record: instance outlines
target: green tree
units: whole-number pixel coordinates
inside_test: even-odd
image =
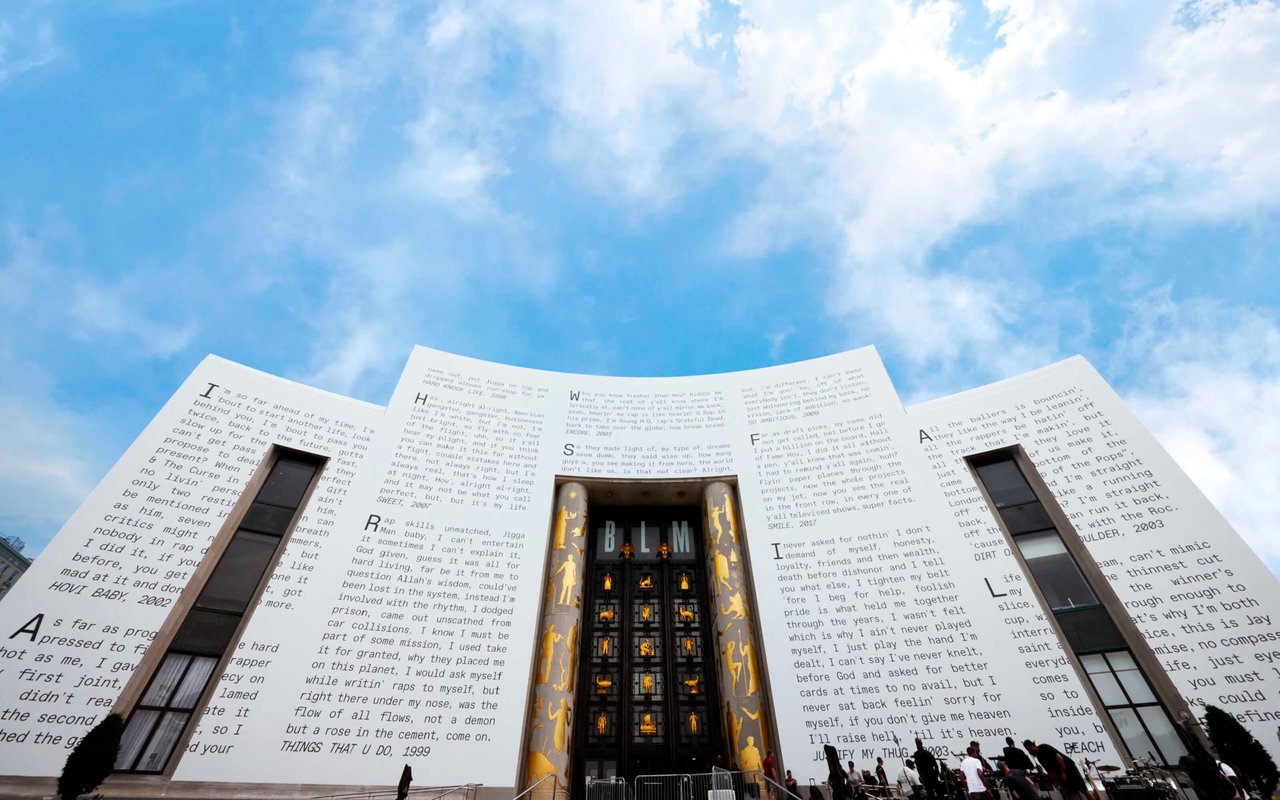
[[[58,795],[66,800],[72,800],[80,795],[94,790],[111,773],[117,757],[124,726],[124,719],[118,713],[111,713],[90,730],[70,753],[58,782]]]
[[[1205,725],[1208,736],[1218,752],[1220,759],[1230,765],[1241,774],[1242,779],[1252,780],[1265,797],[1271,797],[1275,792],[1280,779],[1276,764],[1265,749],[1232,714],[1209,704],[1205,709]]]

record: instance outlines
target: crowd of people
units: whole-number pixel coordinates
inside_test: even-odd
[[[999,768],[994,767],[982,753],[980,743],[971,740],[959,763],[957,772],[951,770],[916,738],[916,750],[904,763],[891,783],[882,758],[877,758],[874,768],[858,770],[852,761],[841,767],[836,749],[828,744],[824,749],[829,768],[828,781],[832,800],[865,800],[899,794],[923,800],[986,800],[994,796],[998,788],[1006,788],[1012,800],[1041,800],[1041,786],[1047,782],[1059,791],[1064,800],[1101,800],[1094,796],[1076,764],[1057,749],[1049,745],[1026,740],[1021,750],[1009,736],[1003,753],[997,760]],[[786,787],[795,796],[800,797],[789,771]],[[810,791],[811,800],[817,800],[820,792]]]
[[[999,800],[1000,790],[1008,791],[1009,800],[1045,800],[1048,788],[1056,789],[1063,800],[1104,800],[1088,782],[1075,761],[1053,746],[1026,739],[1020,748],[1012,737],[1006,737],[1003,752],[995,757],[996,767],[983,755],[979,741],[970,741],[955,770],[948,766],[944,755],[942,761],[916,737],[914,750],[891,783],[882,758],[877,758],[873,768],[857,769],[852,760],[841,766],[837,750],[829,744],[823,748],[829,771],[825,784],[830,792],[829,799],[817,784],[811,782],[807,800],[871,800],[899,795],[919,800]],[[1193,783],[1201,800],[1250,800],[1233,768],[1206,753],[1182,765]],[[802,797],[799,786],[791,771],[787,769],[784,785],[787,793],[798,800]]]
[[[1001,800],[1001,789],[1009,794],[1009,800],[1047,800],[1050,787],[1059,792],[1062,800],[1106,800],[1091,786],[1075,761],[1054,746],[1026,739],[1020,749],[1013,736],[1005,736],[1005,750],[995,757],[995,768],[986,758],[978,741],[969,741],[956,769],[947,764],[945,755],[941,760],[916,737],[914,751],[891,782],[881,757],[872,768],[857,769],[852,761],[842,765],[837,750],[828,744],[822,749],[829,769],[826,784],[829,796],[811,780],[807,800],[875,800],[900,795],[915,800]],[[1199,800],[1252,800],[1235,770],[1211,754],[1195,736],[1187,736],[1190,751],[1178,765],[1195,789]],[[785,781],[786,799],[771,791],[774,800],[801,800],[800,784],[787,768]],[[764,762],[764,775],[777,787],[778,777],[772,752]]]

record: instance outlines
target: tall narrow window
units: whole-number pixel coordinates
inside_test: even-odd
[[[117,771],[151,773],[162,772],[198,709],[217,666],[232,642],[280,547],[322,462],[318,458],[288,451],[277,458],[263,484],[184,619],[128,721],[115,767]]]
[[[1152,757],[1165,764],[1175,764],[1186,751],[1167,711],[1135,659],[1127,641],[1076,560],[1050,514],[1015,461],[1013,451],[1002,451],[971,459],[971,463],[1031,577],[1062,632],[1070,651],[1075,654],[1131,757]]]

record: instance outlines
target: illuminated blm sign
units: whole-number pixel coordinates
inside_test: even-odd
[[[673,560],[690,561],[695,558],[694,531],[698,530],[690,522],[693,512],[666,518],[655,517],[653,509],[647,509],[644,516],[609,512],[599,513],[603,518],[596,525],[595,559],[600,560],[619,560],[625,556],[637,561],[651,561],[661,559],[663,548],[669,548],[668,557]]]

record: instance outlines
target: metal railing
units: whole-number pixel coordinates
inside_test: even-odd
[[[586,785],[586,800],[635,800],[631,787],[624,778],[589,779]]]
[[[730,771],[713,767],[711,772],[645,775],[637,776],[634,781],[634,800],[741,800],[785,800],[785,789],[770,781],[759,772]],[[597,781],[588,784],[588,800],[628,800],[622,797],[606,797],[602,793],[593,796],[589,789],[602,783],[612,787],[625,786],[626,782],[621,779],[613,779],[608,782]],[[621,788],[615,788],[611,791],[620,792]]]
[[[634,790],[635,800],[693,800],[694,796],[692,790],[690,774],[659,774],[636,776],[634,783]]]
[[[768,795],[771,800],[790,800],[798,796],[774,780],[761,773],[758,777],[760,781],[765,788]]]
[[[554,773],[548,773],[515,796],[512,800],[568,800],[568,792],[566,787],[560,785],[558,775]]]
[[[408,796],[417,800],[475,800],[478,789],[482,784],[469,783],[449,786],[417,787],[408,789]],[[393,789],[376,789],[354,792],[314,796],[311,800],[396,800],[399,790]]]

